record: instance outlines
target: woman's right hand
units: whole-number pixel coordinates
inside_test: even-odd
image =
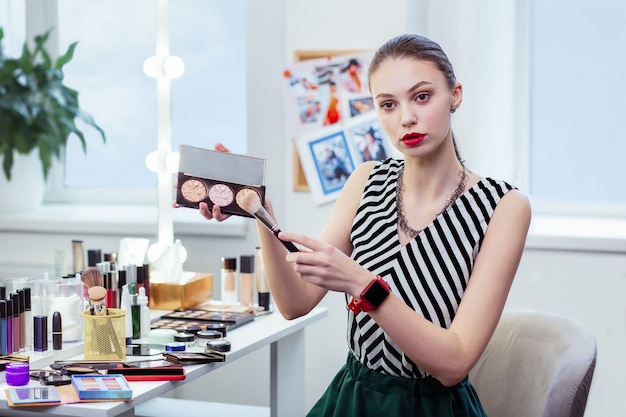
[[[219,205],[214,204],[211,210],[206,202],[199,202],[199,211],[202,216],[208,220],[214,219],[219,222],[221,222],[229,218],[232,215],[222,213]],[[224,152],[228,153],[231,151],[221,143],[216,143],[214,146],[214,150],[220,152]]]

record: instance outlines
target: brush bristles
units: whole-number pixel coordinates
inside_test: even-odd
[[[97,286],[103,286],[103,278],[101,272],[95,267],[88,267],[81,275],[81,279],[86,287],[91,288]]]
[[[239,206],[244,210],[253,216],[261,207],[261,203],[260,198],[257,192],[251,189],[247,188],[243,188],[236,194],[236,201]]]

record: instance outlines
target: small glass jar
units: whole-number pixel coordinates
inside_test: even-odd
[[[206,326],[206,330],[213,331],[218,331],[222,333],[222,337],[226,337],[227,335],[227,331],[228,329],[226,324],[222,323],[208,323]]]
[[[206,330],[204,331],[198,332],[196,336],[196,340],[197,346],[202,347],[200,348],[205,348],[208,341],[213,340],[218,340],[223,338],[222,332],[215,330]]]
[[[189,347],[194,345],[195,341],[195,335],[191,333],[178,333],[174,335],[174,342],[177,342],[184,343],[186,347]]]

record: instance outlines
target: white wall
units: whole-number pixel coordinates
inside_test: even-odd
[[[292,156],[290,139],[285,137],[282,116],[282,103],[278,83],[281,68],[290,61],[294,51],[301,49],[374,49],[391,36],[410,30],[418,30],[440,42],[448,52],[466,89],[464,108],[455,115],[455,129],[468,164],[482,174],[508,177],[515,162],[512,145],[498,145],[498,136],[516,135],[511,117],[518,104],[510,86],[515,55],[506,51],[515,47],[511,32],[516,30],[513,14],[518,2],[511,0],[430,1],[394,0],[382,2],[375,0],[321,0],[313,3],[284,0],[250,0],[249,41],[252,47],[248,52],[249,90],[249,153],[268,159],[268,190],[278,210],[278,219],[283,229],[317,235],[330,211],[330,205],[317,206],[309,193],[294,192],[292,181]],[[626,340],[626,330],[623,297],[626,287],[626,259],[621,252],[610,253],[587,250],[550,250],[533,245],[524,255],[507,308],[535,308],[565,313],[577,318],[590,326],[598,337],[599,354],[597,371],[586,416],[625,415],[620,400],[621,379],[618,370],[626,369],[622,350]],[[57,247],[66,247],[71,239],[83,238],[89,247],[115,248],[122,233],[62,233],[12,232],[0,231],[0,278],[21,272],[36,273],[52,266],[51,251]],[[343,296],[330,295],[321,303],[330,309],[329,317],[307,329],[307,405],[312,406],[345,358],[345,309]],[[267,349],[209,375],[172,395],[180,397],[268,405],[269,389],[253,376],[270,372]],[[220,255],[248,252],[256,245],[255,227],[249,227],[244,238],[228,236],[208,237],[176,232],[189,252],[186,270],[217,272]],[[495,75],[489,72],[490,66],[479,66],[474,48],[480,39],[480,52],[493,47],[502,52]],[[503,85],[506,97],[493,101],[492,96]],[[485,80],[493,80],[493,87],[483,90]],[[498,121],[493,130],[486,129],[493,120]],[[144,237],[153,238],[155,234],[143,232]]]

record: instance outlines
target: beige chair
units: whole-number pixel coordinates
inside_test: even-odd
[[[488,417],[583,417],[596,363],[596,341],[594,335],[581,323],[571,318],[554,313],[535,311],[505,311],[487,348],[470,374],[470,380],[475,387]]]

